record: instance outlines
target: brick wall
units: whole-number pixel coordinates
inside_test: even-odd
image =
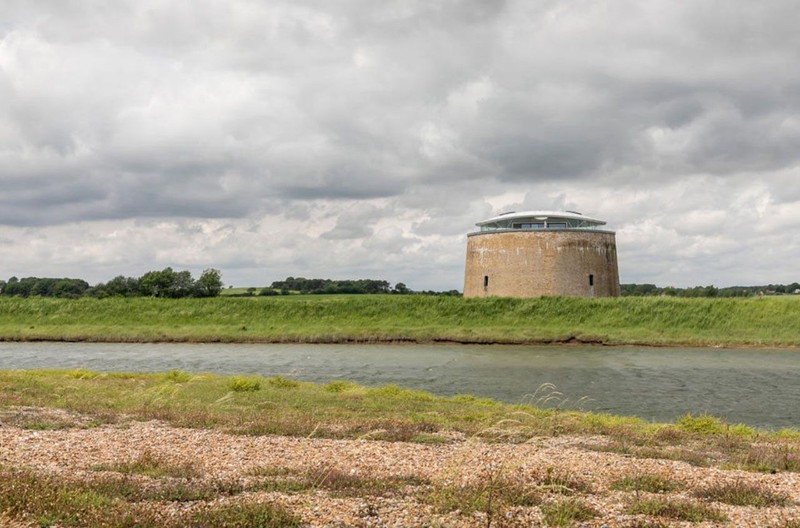
[[[582,296],[589,297],[618,296],[620,291],[615,236],[613,232],[595,231],[560,230],[556,231],[516,231],[476,233],[468,235],[465,274],[464,297],[500,296],[529,297],[546,296]]]

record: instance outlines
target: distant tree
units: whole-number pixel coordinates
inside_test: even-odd
[[[168,267],[160,271],[151,271],[146,273],[139,279],[140,289],[144,296],[161,297],[165,297],[169,296],[170,291],[173,290],[176,279],[175,273],[171,267]]]
[[[184,271],[174,273],[172,284],[168,291],[167,296],[174,298],[181,298],[190,296],[194,293],[195,287],[195,282],[189,271],[184,270]]]
[[[407,294],[411,291],[404,283],[400,282],[399,282],[394,286],[393,293],[402,294]]]
[[[131,297],[141,295],[139,279],[128,277],[120,276],[114,278],[106,284],[100,284],[93,289],[93,295],[104,297],[106,296],[119,297]]]
[[[219,295],[223,288],[223,284],[220,271],[216,269],[210,268],[203,271],[203,272],[195,284],[194,291],[194,295],[198,297],[214,297]]]

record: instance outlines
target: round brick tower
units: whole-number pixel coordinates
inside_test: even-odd
[[[575,212],[526,211],[502,214],[476,224],[481,230],[468,234],[465,273],[464,297],[508,296],[513,297],[563,296],[603,297],[620,295],[618,266],[614,231],[601,229],[607,223]]]

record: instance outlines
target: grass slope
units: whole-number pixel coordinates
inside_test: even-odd
[[[646,298],[638,297],[593,299],[549,297],[534,299],[489,298],[469,299],[442,296],[334,295],[195,299],[118,298],[69,300],[41,298],[0,298],[0,340],[39,340],[245,342],[450,341],[476,343],[525,343],[582,341],[610,344],[800,346],[800,301],[787,297],[739,299]]]
[[[253,435],[276,434],[285,436],[376,439],[430,443],[448,443],[452,432],[500,441],[523,442],[533,437],[567,434],[606,435],[609,441],[597,446],[597,450],[625,453],[632,456],[681,459],[700,465],[723,464],[759,471],[774,469],[800,471],[799,432],[790,430],[768,433],[740,424],[732,425],[710,416],[685,415],[672,424],[653,424],[637,418],[558,409],[544,409],[526,404],[508,404],[467,395],[437,397],[426,392],[405,389],[392,385],[370,388],[341,380],[322,385],[279,377],[224,376],[173,371],[165,373],[103,373],[78,369],[74,370],[0,370],[0,422],[32,430],[88,427],[121,421],[159,419],[179,427],[220,429],[231,433]],[[702,449],[686,453],[671,451],[667,447],[703,439]],[[26,410],[39,408],[62,409],[68,414],[28,415]]]

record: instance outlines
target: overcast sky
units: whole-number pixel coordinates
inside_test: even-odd
[[[385,279],[419,289],[462,289],[466,236],[478,221],[511,209],[569,209],[606,220],[616,230],[621,281],[681,286],[786,283],[800,279],[800,2],[789,1],[418,0],[243,1],[239,0],[0,0],[0,276],[71,276],[97,282],[156,269],[221,269],[226,285],[260,286],[288,276]]]

